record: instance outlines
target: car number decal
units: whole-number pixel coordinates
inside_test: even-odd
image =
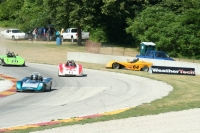
[[[16,60],[12,60],[11,62],[15,63],[19,61]]]
[[[138,69],[140,67],[136,65],[135,66],[134,64],[133,69]]]

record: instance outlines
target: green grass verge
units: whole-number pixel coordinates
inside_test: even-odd
[[[63,123],[51,126],[44,126],[37,128],[31,128],[23,130],[18,130],[10,131],[10,133],[27,133],[33,131],[48,129],[56,127],[71,125],[78,124],[83,124],[96,122],[127,118],[130,117],[135,117],[149,115],[154,115],[167,112],[178,111],[196,108],[200,108],[200,91],[199,86],[200,76],[190,76],[172,75],[156,74],[152,74],[145,72],[138,71],[120,70],[105,69],[104,65],[100,64],[95,64],[79,62],[83,64],[84,68],[95,69],[105,71],[116,72],[145,77],[157,80],[162,81],[172,86],[173,86],[173,91],[171,91],[169,95],[162,98],[163,99],[158,99],[150,103],[145,103],[136,107],[131,108],[131,109],[119,114],[99,117],[91,119],[92,118],[82,120],[75,122]],[[61,46],[57,46],[54,44],[34,43],[36,44],[24,43],[18,43],[15,46],[12,41],[3,45],[1,46],[6,46],[21,55],[25,58],[27,62],[34,62],[57,65],[58,62],[66,61],[66,53],[70,51],[84,51],[84,46],[78,46],[75,44],[65,43]],[[35,54],[41,57],[45,56],[44,51],[50,51],[51,60],[41,59],[43,60],[38,60],[38,58],[35,58]]]

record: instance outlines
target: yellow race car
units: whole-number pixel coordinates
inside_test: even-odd
[[[127,62],[120,62],[113,60],[109,61],[106,65],[105,67],[107,68],[116,69],[125,69],[132,70],[145,71],[149,71],[149,68],[154,64],[150,62],[141,61],[140,62],[138,57],[137,59],[135,59],[132,61],[127,60]]]

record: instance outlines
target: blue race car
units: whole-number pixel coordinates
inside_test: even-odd
[[[52,78],[46,78],[41,76],[39,72],[33,72],[30,77],[26,77],[19,81],[17,81],[16,86],[16,90],[17,92],[28,91],[43,91],[43,92],[47,91],[51,91],[52,87]]]

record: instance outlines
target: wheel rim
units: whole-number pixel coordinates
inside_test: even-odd
[[[119,69],[119,64],[117,63],[113,63],[112,67],[114,68],[112,69]]]
[[[148,66],[144,66],[143,69],[143,71],[148,71],[149,70]]]

